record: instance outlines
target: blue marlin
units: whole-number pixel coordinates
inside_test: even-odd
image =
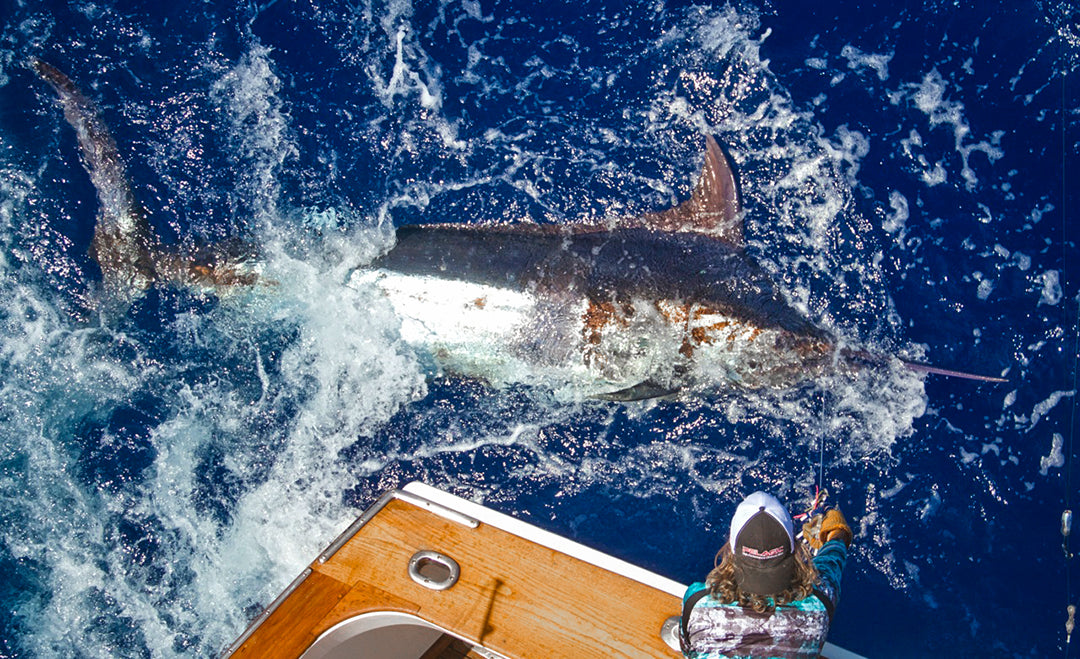
[[[730,384],[747,388],[786,387],[830,372],[885,365],[888,359],[865,350],[842,346],[833,335],[796,311],[764,269],[745,250],[743,215],[731,166],[713,136],[707,136],[700,178],[688,201],[665,211],[598,224],[544,225],[525,223],[486,226],[450,225],[405,226],[398,229],[396,246],[354,277],[357,283],[373,283],[384,291],[403,320],[403,337],[428,349],[445,369],[499,381],[563,380],[597,398],[629,401],[668,395],[684,389],[707,389]],[[994,382],[1003,380],[901,361],[913,370]]]
[[[713,136],[706,136],[702,173],[689,199],[668,210],[603,223],[403,226],[396,231],[396,244],[384,255],[350,275],[350,286],[378,288],[402,318],[401,336],[430,355],[438,368],[498,384],[516,382],[542,383],[603,399],[631,401],[733,385],[747,388],[786,387],[832,372],[884,365],[890,360],[865,350],[846,347],[795,309],[763,268],[745,250],[743,216],[732,168]],[[155,237],[127,179],[117,148],[96,106],[58,69],[35,59],[30,66],[53,87],[78,138],[84,164],[98,193],[100,208],[92,248],[109,292],[126,300],[157,281],[217,289],[256,282],[250,263],[224,259],[201,261],[163,248]],[[1003,380],[901,361],[914,370],[993,382]]]

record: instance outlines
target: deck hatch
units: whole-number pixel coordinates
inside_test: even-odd
[[[458,580],[460,576],[460,566],[454,559],[434,551],[424,550],[413,555],[408,564],[408,572],[413,581],[429,589],[439,591],[451,588]]]

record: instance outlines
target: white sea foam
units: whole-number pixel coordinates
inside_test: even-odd
[[[1063,467],[1065,463],[1065,459],[1063,451],[1064,439],[1060,433],[1053,433],[1049,455],[1040,458],[1040,468],[1039,473],[1045,477],[1051,468],[1059,468]]]
[[[1041,295],[1039,300],[1039,304],[1056,305],[1062,300],[1063,293],[1058,270],[1047,270],[1042,273],[1036,278],[1036,282],[1042,281]]]
[[[889,202],[892,212],[887,215],[883,223],[882,228],[887,232],[891,234],[895,234],[902,231],[905,223],[909,217],[909,209],[908,202],[905,196],[898,191],[891,191],[889,197]]]
[[[1064,399],[1073,397],[1076,391],[1063,391],[1059,390],[1052,393],[1046,398],[1035,405],[1032,410],[1028,427],[1028,432],[1034,429],[1047,413],[1059,404]]]
[[[985,277],[980,271],[976,271],[971,274],[978,283],[976,294],[980,300],[985,300],[989,298],[995,286],[995,282],[992,278]]]
[[[973,190],[979,182],[972,165],[971,158],[974,153],[982,153],[992,163],[1005,155],[1000,146],[1001,132],[994,132],[988,140],[973,142],[971,138],[971,129],[964,115],[964,106],[962,102],[950,99],[947,93],[948,83],[934,67],[929,73],[925,74],[921,82],[904,85],[899,93],[890,96],[894,104],[906,99],[927,116],[931,129],[941,126],[951,127],[956,151],[960,154],[962,162],[961,175],[968,190]],[[945,169],[939,162],[924,178],[929,186],[944,182]]]
[[[225,110],[228,133],[238,152],[235,163],[246,170],[237,177],[242,186],[237,195],[253,205],[258,220],[265,223],[277,217],[280,191],[278,175],[285,161],[296,154],[296,147],[290,135],[287,113],[279,96],[281,82],[271,68],[268,49],[257,45],[244,55],[238,64],[219,79],[211,90],[211,99]]]
[[[874,71],[879,79],[883,81],[887,80],[889,76],[888,71],[888,64],[894,55],[892,53],[885,55],[880,54],[866,53],[855,47],[850,45],[845,45],[841,51],[841,56],[848,60],[848,66],[850,69],[857,70],[864,68],[868,68]]]

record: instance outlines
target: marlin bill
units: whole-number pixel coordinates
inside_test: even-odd
[[[891,358],[848,347],[794,309],[763,268],[746,254],[741,208],[732,169],[715,139],[706,135],[702,173],[689,199],[673,208],[632,218],[557,226],[528,223],[482,226],[444,224],[399,227],[394,247],[372,263],[351,273],[351,287],[376,287],[390,302],[401,319],[401,337],[429,356],[434,369],[484,380],[495,386],[510,383],[537,384],[583,396],[627,401],[647,399],[683,392],[707,392],[729,387],[787,387],[837,370],[852,371],[886,365]],[[83,162],[101,203],[91,253],[102,269],[105,295],[127,302],[152,285],[178,285],[218,291],[262,282],[252,258],[212,250],[191,256],[162,248],[133,192],[116,145],[96,105],[59,70],[35,58],[29,66],[53,88],[78,139]],[[914,370],[992,382],[1002,379],[907,363]]]

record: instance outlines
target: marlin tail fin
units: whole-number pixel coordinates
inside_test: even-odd
[[[149,223],[146,212],[136,197],[115,141],[97,105],[63,72],[40,59],[31,58],[29,67],[52,87],[63,110],[65,118],[76,134],[82,162],[96,190],[99,201],[98,215],[91,247],[91,255],[101,268],[105,290],[111,298],[129,301],[156,281],[163,281],[183,286],[221,290],[239,286],[249,286],[260,280],[247,258],[233,258],[226,250],[216,249],[208,255],[187,254],[163,248]]]

